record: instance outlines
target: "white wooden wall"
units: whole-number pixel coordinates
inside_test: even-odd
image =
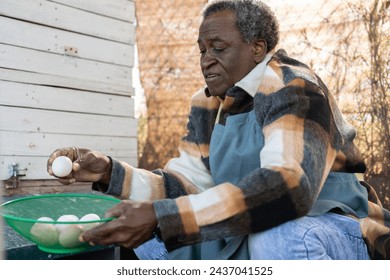
[[[133,54],[135,35],[135,5],[134,0],[0,0],[0,182],[10,176],[9,166],[13,163],[18,163],[21,169],[28,168],[22,180],[39,180],[54,179],[46,173],[46,162],[50,153],[59,147],[76,146],[97,150],[135,165],[137,157],[137,123],[134,117],[134,103],[132,81]]]

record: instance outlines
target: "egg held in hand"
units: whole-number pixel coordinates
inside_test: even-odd
[[[30,230],[31,238],[37,244],[42,246],[49,247],[57,245],[59,242],[59,232],[53,224],[44,223],[36,222],[31,228]],[[54,220],[48,217],[42,217],[37,220],[38,221],[54,221]]]
[[[72,172],[72,167],[73,163],[72,163],[71,159],[65,156],[58,156],[53,162],[51,167],[54,175],[58,177],[64,177],[68,175]]]

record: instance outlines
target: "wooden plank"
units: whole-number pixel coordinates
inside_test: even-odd
[[[104,136],[135,137],[137,134],[137,120],[133,118],[129,118],[113,116],[74,113],[34,109],[0,106],[0,131],[40,132],[45,133],[74,134],[96,136],[100,135]]]
[[[16,18],[40,24],[84,34],[90,35],[96,37],[129,44],[134,44],[135,26],[130,23],[96,14],[60,4],[43,0],[2,0],[0,7],[0,14],[9,17]]]
[[[105,154],[115,157],[137,157],[137,137],[131,137],[99,136],[73,135],[65,134],[33,133],[2,131],[0,135],[0,154],[3,156],[48,156],[48,154],[57,149],[63,147],[71,147],[71,146],[87,148],[93,150],[99,151]]]
[[[87,11],[111,17],[125,21],[131,22],[135,22],[135,4],[133,0],[96,0],[92,1],[86,0],[48,0],[52,2],[60,3]]]
[[[0,44],[0,65],[5,68],[21,70],[32,72],[42,73],[73,78],[77,78],[86,81],[92,82],[97,81],[104,82],[108,84],[120,84],[131,89],[132,85],[132,72],[130,68],[118,65],[114,65],[100,62],[96,62],[78,58],[48,53],[23,48]]]
[[[22,21],[0,16],[0,42],[6,44],[32,49],[64,55],[68,54],[67,50],[71,47],[77,51],[76,56],[80,58],[131,67],[134,63],[134,46],[80,34]]]
[[[41,109],[55,110],[73,112],[91,113],[105,115],[130,117],[134,117],[134,98],[127,96],[112,95],[86,91],[67,89],[55,87],[42,86],[20,83],[4,81],[0,81],[0,104],[2,105]]]
[[[47,161],[48,157],[26,157],[20,156],[16,157],[10,156],[2,156],[0,163],[0,180],[6,180],[10,178],[9,166],[10,166],[14,163],[18,163],[20,169],[28,169],[24,172],[26,176],[21,177],[22,180],[36,180],[53,179],[53,177],[48,174],[46,170]],[[119,157],[115,159],[124,161],[136,167],[137,162],[137,158],[125,157]]]
[[[92,183],[76,183],[69,185],[63,185],[56,180],[49,180],[51,179],[43,180],[26,180],[22,179],[19,183],[19,188],[7,188],[5,182],[6,181],[0,181],[0,191],[2,188],[4,197],[20,195],[50,194],[55,193],[80,193],[91,192]]]
[[[76,89],[99,92],[123,95],[127,96],[134,95],[134,89],[129,87],[128,85],[112,84],[108,84],[103,82],[97,81],[86,81],[81,79],[68,77],[56,76],[51,74],[47,74],[30,72],[20,70],[1,68],[0,66],[0,80],[9,81],[39,85],[43,85],[61,87]]]

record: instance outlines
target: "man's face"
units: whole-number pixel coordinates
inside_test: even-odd
[[[256,66],[255,57],[255,49],[254,44],[244,42],[236,24],[235,14],[231,11],[224,10],[213,14],[204,19],[200,26],[198,42],[199,48],[201,54],[200,61],[200,66],[210,93],[213,96],[224,96],[227,90],[244,77]]]

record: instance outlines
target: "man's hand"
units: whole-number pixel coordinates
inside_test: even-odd
[[[118,217],[111,221],[93,228],[85,232],[80,236],[80,240],[84,242],[88,242],[92,245],[99,244],[103,245],[118,244],[127,248],[135,248],[151,238],[154,230],[157,226],[157,221],[152,202],[143,202],[127,200],[120,203],[107,211],[106,217]]]
[[[80,148],[72,147],[68,148],[63,148],[55,150],[50,156],[47,162],[47,170],[50,175],[54,176],[52,169],[52,164],[55,159],[60,156],[66,156],[70,158],[73,162],[72,171],[69,175],[58,179],[63,184],[70,184],[76,182],[97,182],[99,181],[103,183],[108,184],[110,180],[111,172],[111,162],[110,158],[98,152]]]

